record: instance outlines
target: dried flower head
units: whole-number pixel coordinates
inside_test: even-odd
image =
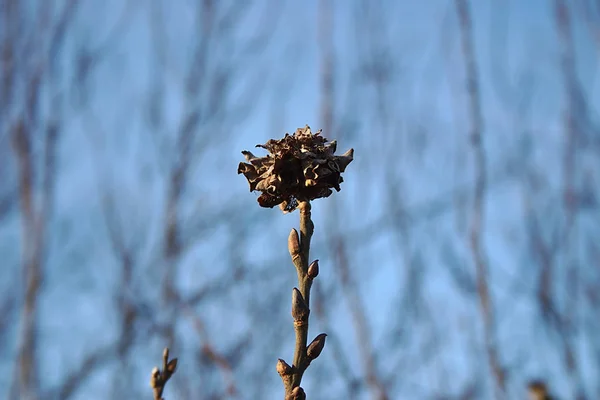
[[[257,146],[265,149],[270,153],[263,157],[257,157],[249,151],[241,151],[248,163],[240,162],[238,169],[238,174],[243,173],[250,185],[250,191],[258,191],[262,192],[258,199],[259,206],[271,208],[277,205],[285,212],[291,212],[297,207],[300,201],[307,201],[330,196],[333,189],[340,191],[340,185],[343,181],[341,174],[353,159],[353,148],[340,156],[335,156],[336,146],[336,141],[329,141],[321,135],[321,130],[313,134],[308,125],[304,128],[298,128],[293,135],[286,134],[284,138],[279,140],[270,139],[266,144]]]

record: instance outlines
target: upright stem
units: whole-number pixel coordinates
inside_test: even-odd
[[[311,219],[311,206],[309,201],[304,201],[299,204],[300,220],[300,257],[294,259],[294,264],[296,268],[298,277],[298,287],[307,307],[309,307],[310,293],[312,282],[307,273],[309,264],[310,243],[314,228],[314,225]],[[296,340],[293,363],[296,368],[292,376],[292,388],[300,385],[303,374],[307,366],[307,353],[306,353],[308,334],[308,319],[304,322],[294,324],[296,336]]]
[[[310,291],[312,280],[307,275],[309,263],[310,249],[310,243],[314,229],[314,225],[311,219],[311,207],[310,202],[306,201],[307,202],[301,202],[299,206],[300,218],[300,244],[301,256],[300,260],[301,264],[296,266],[298,273],[298,280],[301,292],[308,307],[309,305]]]

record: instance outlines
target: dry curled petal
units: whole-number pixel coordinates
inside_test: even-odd
[[[251,191],[257,191],[262,192],[257,200],[260,206],[270,208],[279,205],[284,212],[290,212],[295,210],[300,201],[307,201],[330,196],[334,190],[341,191],[340,185],[343,181],[342,174],[353,159],[353,148],[340,156],[334,156],[337,146],[337,141],[328,142],[322,135],[320,130],[313,134],[308,125],[303,128],[298,128],[293,135],[286,134],[284,138],[279,140],[270,139],[266,144],[256,146],[267,150],[268,154],[264,157],[258,157],[248,151],[241,151],[247,162],[241,162],[238,167],[238,174],[243,174],[248,181]]]

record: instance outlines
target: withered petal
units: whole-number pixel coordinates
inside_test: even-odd
[[[340,173],[340,167],[338,163],[337,158],[333,159],[335,160],[329,160],[327,164],[328,168],[337,173]]]
[[[264,192],[268,189],[267,188],[269,185],[266,179],[262,179],[258,181],[255,187],[255,190]]]
[[[315,166],[314,171],[315,175],[319,177],[325,177],[330,175],[334,172],[332,170],[326,167],[320,165],[316,165],[318,166]]]
[[[340,169],[340,172],[344,172],[348,164],[353,161],[353,155],[354,151],[352,148],[343,154],[344,155],[334,157],[338,164]]]
[[[240,162],[238,166],[238,168],[237,173],[239,174],[244,173],[244,174],[250,171],[252,171],[256,172],[255,168],[250,164]]]
[[[257,201],[261,207],[268,208],[272,208],[280,204],[283,200],[281,197],[271,196],[266,193],[262,193],[257,199]]]
[[[316,178],[316,174],[314,171],[315,168],[312,166],[310,166],[304,169],[304,177],[308,179],[312,179]]]
[[[276,195],[278,191],[276,186],[274,185],[269,185],[266,190],[266,194],[267,193],[273,196],[275,196]]]
[[[250,162],[254,159],[258,158],[252,152],[244,150],[244,151],[241,152],[244,156],[248,162]]]
[[[325,145],[326,148],[329,155],[333,155],[335,152],[337,148],[337,142],[338,141],[334,140],[329,143],[330,144]]]

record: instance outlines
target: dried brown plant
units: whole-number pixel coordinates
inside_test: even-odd
[[[322,137],[320,130],[313,135],[308,125],[303,128],[298,128],[293,135],[286,134],[284,138],[279,140],[270,139],[266,144],[256,146],[268,150],[269,154],[264,157],[257,157],[249,151],[241,151],[249,163],[239,163],[238,174],[243,173],[250,185],[250,191],[258,191],[262,192],[258,199],[260,206],[271,208],[279,204],[283,212],[290,212],[296,209],[300,202],[331,196],[333,189],[340,192],[340,185],[343,181],[341,174],[353,158],[353,148],[340,156],[334,156],[337,145],[336,141],[328,142],[326,138]]]
[[[249,183],[251,191],[261,191],[258,201],[260,206],[271,208],[278,205],[284,213],[291,212],[298,208],[300,215],[300,235],[296,229],[291,230],[288,240],[288,249],[298,275],[298,286],[292,290],[292,314],[296,336],[294,356],[292,365],[279,358],[276,369],[283,381],[286,400],[306,399],[306,395],[300,384],[304,373],[312,361],[318,357],[324,348],[327,334],[318,334],[312,342],[308,344],[308,325],[310,310],[310,291],[313,280],[319,275],[319,266],[318,259],[309,264],[310,243],[314,228],[311,218],[311,200],[331,196],[333,189],[340,190],[340,184],[343,180],[341,174],[353,159],[353,148],[340,156],[335,156],[336,141],[328,142],[319,131],[313,134],[308,125],[304,128],[300,128],[292,135],[286,134],[284,138],[279,140],[270,140],[264,145],[257,145],[270,153],[264,157],[257,157],[247,150],[242,152],[248,162],[239,164],[238,173],[243,173]]]

